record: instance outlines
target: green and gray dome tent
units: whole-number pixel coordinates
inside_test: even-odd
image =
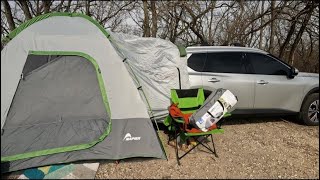
[[[89,17],[81,14],[65,13],[50,13],[32,19],[23,24],[4,39],[6,45],[1,52],[1,173],[52,164],[63,163],[81,160],[104,159],[120,159],[132,157],[147,157],[166,158],[164,151],[151,122],[147,109],[132,78],[121,57],[109,40],[110,36],[96,21]]]

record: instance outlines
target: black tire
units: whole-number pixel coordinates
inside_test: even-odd
[[[309,95],[304,102],[301,108],[300,117],[303,122],[307,125],[312,126],[318,126],[319,124],[319,93],[314,93],[310,95]],[[315,110],[315,115],[314,113],[310,113],[308,116],[309,109],[311,110]],[[316,100],[318,105],[316,106],[315,107]],[[317,117],[314,119],[312,119],[312,117]]]

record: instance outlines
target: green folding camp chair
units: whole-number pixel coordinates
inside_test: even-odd
[[[169,132],[169,138],[168,143],[173,140],[175,140],[175,148],[176,158],[179,166],[180,164],[180,160],[184,157],[199,145],[204,146],[211,153],[218,157],[215,148],[212,134],[220,134],[225,131],[219,126],[221,126],[220,122],[215,128],[206,132],[199,132],[199,130],[195,131],[195,128],[190,127],[190,124],[186,124],[186,120],[189,116],[200,108],[204,104],[205,98],[203,87],[199,89],[171,89],[171,98],[172,104],[169,108],[169,116],[165,119],[164,124],[168,126]],[[179,156],[178,143],[178,136],[183,142],[187,142],[188,138],[192,137],[197,143],[196,145],[186,152],[183,155]],[[173,115],[172,110],[177,110],[182,113],[181,116]],[[209,144],[203,142],[207,141],[208,137],[211,137],[212,149]],[[226,117],[232,114],[228,113],[223,116]]]

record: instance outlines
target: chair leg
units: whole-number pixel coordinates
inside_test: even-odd
[[[200,137],[195,138],[195,141],[197,141],[197,144],[188,151],[184,153],[181,157],[179,157],[178,150],[178,137],[180,133],[177,133],[176,129],[175,131],[175,142],[176,140],[175,152],[178,165],[180,166],[180,162],[179,160],[183,158],[185,156],[200,144],[210,151],[211,153],[215,155],[215,157],[218,157],[215,147],[212,134],[205,136],[203,137],[206,137],[201,140],[200,141]],[[210,135],[211,137],[211,141],[213,149],[212,150],[209,144],[204,144],[202,141],[206,140]]]
[[[206,137],[202,140],[199,140],[199,138],[195,138],[195,141],[198,142],[198,143],[189,150],[186,152],[180,157],[177,158],[181,159],[189,153],[198,146],[201,145],[208,149],[210,152],[214,154],[214,151],[209,147],[211,146],[208,146],[202,143],[202,142],[205,138],[206,140],[208,136],[204,136]]]
[[[218,157],[218,156],[216,152],[215,146],[213,140],[212,134],[209,135],[203,137],[205,137],[205,138],[201,140],[199,139],[201,138],[196,138],[195,140],[199,143],[197,144],[201,144],[203,146],[213,154],[216,156],[214,157]],[[211,137],[211,141],[213,149],[211,148],[209,144],[204,144],[203,141],[209,137],[210,135]]]
[[[169,142],[173,139],[172,136],[172,132],[169,132],[168,135],[168,140],[167,144],[169,145]]]
[[[178,139],[177,130],[175,130],[175,137],[176,143],[175,150],[177,162],[180,167],[180,164],[178,152]]]
[[[211,140],[214,152],[215,157],[218,157],[218,155],[216,151],[214,143],[212,133],[211,136]]]
[[[170,142],[171,141],[175,141],[175,138],[176,134],[175,133],[177,132],[173,131],[170,131],[168,134],[168,142],[167,143],[169,146]]]
[[[199,143],[196,144],[198,145],[193,146],[191,149],[186,152],[180,157],[178,158],[181,159],[186,155],[189,153],[199,145],[201,144]]]
[[[205,144],[202,142],[207,139],[209,136],[208,134],[206,137],[205,135],[205,138],[201,140],[200,141],[198,137],[197,141],[199,145],[200,144],[203,146],[213,154],[215,153],[213,149],[212,151],[212,148],[209,146],[211,145]]]

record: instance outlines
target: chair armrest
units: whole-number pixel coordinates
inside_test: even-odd
[[[227,112],[223,117],[223,118],[231,116],[231,113]]]
[[[175,122],[179,123],[184,124],[185,122],[183,118],[172,118]]]

